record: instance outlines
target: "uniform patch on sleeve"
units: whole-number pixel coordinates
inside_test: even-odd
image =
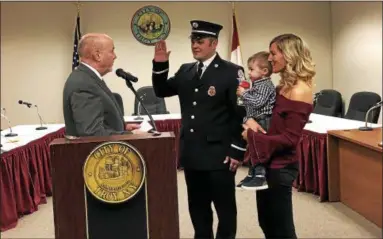
[[[239,69],[238,72],[238,79],[237,77],[238,81],[245,81],[246,80],[244,74],[244,73],[242,69]]]

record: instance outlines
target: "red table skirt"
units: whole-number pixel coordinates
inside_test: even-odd
[[[181,124],[181,120],[177,119],[172,119],[168,120],[157,120],[155,121],[157,129],[160,132],[174,132],[176,139],[175,148],[176,156],[177,168],[180,167],[179,160],[178,161],[179,157],[179,137]]]
[[[46,202],[46,197],[52,195],[52,184],[50,168],[50,155],[49,146],[50,142],[56,138],[64,137],[64,128],[31,142],[26,145],[4,153],[1,155],[0,191],[1,200],[0,201],[0,230],[4,231],[15,227],[20,216],[31,213],[38,210],[38,205]]]
[[[300,164],[299,175],[295,183],[295,186],[299,191],[312,193],[319,196],[320,201],[323,202],[328,200],[328,191],[327,168],[327,134],[323,134],[317,133],[310,131],[304,130],[302,135],[302,139],[300,143],[297,148],[297,155],[298,155]]]

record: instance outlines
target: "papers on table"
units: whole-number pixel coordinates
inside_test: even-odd
[[[147,121],[145,120],[140,124],[141,128],[139,130],[146,132],[147,132],[152,129],[153,129],[153,126]]]

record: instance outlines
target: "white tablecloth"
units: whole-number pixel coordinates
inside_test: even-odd
[[[155,120],[159,120],[176,119],[181,119],[181,115],[180,113],[177,113],[173,114],[164,114],[152,115],[154,121]],[[144,121],[141,119],[136,118],[139,116],[125,116],[124,117],[125,122],[137,122]],[[150,121],[149,117],[145,115],[139,117],[145,118],[144,119],[144,120],[149,121]]]
[[[304,129],[307,130],[319,133],[323,133],[324,135],[327,131],[332,130],[337,130],[356,129],[365,125],[365,123],[361,121],[351,120],[342,118],[327,116],[313,113],[309,116],[312,123],[307,123]],[[153,119],[155,120],[178,119],[182,118],[180,114],[162,114],[160,115],[153,115]],[[126,122],[138,122],[143,120],[141,119],[137,119],[137,116],[125,116],[124,118]],[[372,124],[368,123],[368,126],[376,128],[377,127],[382,127],[382,124]],[[142,116],[145,120],[149,121],[149,117],[145,115],[146,116]]]
[[[319,133],[323,133],[324,134],[328,132],[326,131],[333,130],[341,130],[356,129],[360,127],[365,126],[365,122],[355,120],[351,120],[347,119],[323,115],[312,113],[310,116],[310,121],[311,119],[312,123],[307,123],[304,129],[307,130]],[[382,127],[382,125],[380,124],[372,124],[368,123],[368,126],[373,128]]]
[[[36,130],[36,127],[38,127],[41,125],[20,125],[13,127],[12,128],[12,132],[18,134],[17,136],[13,137],[6,137],[4,136],[10,132],[10,130],[8,129],[1,131],[1,138],[2,150],[7,151],[11,150],[18,147],[25,145],[34,140],[41,138],[46,135],[50,133],[54,132],[60,129],[66,125],[63,124],[49,124],[45,125],[42,125],[48,128],[45,130]]]

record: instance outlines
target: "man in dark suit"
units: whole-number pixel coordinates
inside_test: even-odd
[[[219,220],[216,238],[235,238],[236,232],[237,214],[235,194],[235,172],[244,155],[245,149],[245,141],[241,138],[242,126],[242,118],[241,111],[237,104],[236,89],[239,83],[239,78],[244,77],[243,68],[220,58],[216,51],[218,35],[223,26],[208,22],[195,20],[191,22],[192,29],[191,40],[192,53],[197,62],[183,64],[173,77],[168,79],[169,63],[169,53],[166,48],[166,43],[162,41],[156,44],[153,65],[152,83],[157,97],[167,97],[178,95],[180,102],[182,121],[180,133],[180,158],[184,171],[188,194],[189,211],[195,232],[195,238],[214,238],[212,227],[213,219],[211,204],[213,201]]]
[[[72,136],[104,136],[116,134],[124,134],[139,128],[139,125],[133,124],[129,125],[125,125],[123,112],[112,93],[102,78],[106,74],[112,71],[113,64],[116,57],[113,40],[108,35],[95,33],[84,35],[80,41],[78,49],[81,62],[79,66],[70,74],[65,84],[63,94],[63,108],[66,130],[66,134]]]

